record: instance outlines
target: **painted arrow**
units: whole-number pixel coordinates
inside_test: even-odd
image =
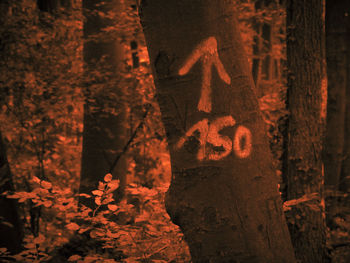
[[[192,67],[198,60],[202,60],[202,69],[203,75],[201,93],[200,99],[198,105],[198,110],[210,113],[212,108],[211,95],[211,91],[210,87],[211,81],[211,69],[214,64],[220,77],[225,83],[229,84],[231,83],[231,79],[224,67],[218,55],[217,46],[217,41],[214,36],[209,38],[200,43],[194,50],[180,69],[178,73],[180,76],[185,75],[189,72]]]

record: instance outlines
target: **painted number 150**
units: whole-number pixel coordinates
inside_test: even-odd
[[[199,149],[197,155],[197,160],[219,160],[229,155],[233,151],[238,158],[247,158],[251,154],[252,148],[252,135],[249,129],[241,125],[236,128],[232,141],[230,137],[221,135],[219,132],[227,127],[233,127],[236,123],[232,116],[219,117],[210,123],[208,119],[203,119],[194,125],[186,132],[185,136],[180,139],[176,145],[177,150],[178,149],[182,148],[189,137],[194,136],[198,132],[200,134],[198,138],[199,142]]]
[[[249,129],[241,125],[237,127],[232,141],[230,137],[221,135],[219,132],[227,127],[232,127],[237,123],[232,116],[220,117],[211,122],[207,119],[203,119],[191,127],[181,139],[176,143],[176,148],[179,149],[183,147],[187,139],[192,136],[198,137],[199,143],[199,149],[197,155],[197,160],[219,160],[229,155],[233,151],[238,158],[246,158],[251,154],[252,148],[252,135]],[[203,73],[201,90],[199,102],[197,107],[199,111],[210,113],[212,109],[211,92],[212,67],[215,67],[221,79],[227,84],[231,85],[231,79],[229,75],[226,71],[219,57],[217,45],[217,41],[215,37],[209,37],[196,46],[196,47],[179,70],[178,74],[181,76],[188,74],[191,69],[198,61],[202,61],[202,73]],[[195,133],[199,131],[199,136]]]

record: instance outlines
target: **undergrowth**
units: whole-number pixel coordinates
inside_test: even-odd
[[[31,192],[25,192],[3,193],[9,198],[17,199],[21,204],[30,201],[46,210],[46,214],[53,217],[44,224],[47,233],[41,233],[35,238],[29,231],[24,238],[24,250],[16,255],[12,255],[4,248],[0,248],[0,262],[76,262],[80,263],[109,262],[190,262],[190,255],[186,244],[178,227],[172,224],[164,206],[164,196],[167,189],[167,185],[151,189],[134,184],[130,184],[126,190],[126,197],[119,203],[114,202],[113,193],[119,188],[119,181],[113,179],[111,174],[107,174],[99,184],[97,189],[88,194],[84,193],[74,195],[70,188],[61,189],[44,180],[34,177],[31,183],[35,186]],[[78,198],[93,198],[95,205],[93,209],[77,203]]]

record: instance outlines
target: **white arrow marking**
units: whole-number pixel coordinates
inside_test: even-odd
[[[214,37],[210,37],[204,41],[197,46],[181,68],[178,73],[181,76],[187,74],[195,63],[199,60],[201,60],[203,65],[203,78],[202,83],[201,96],[198,105],[198,110],[210,113],[212,108],[211,97],[211,91],[210,87],[211,81],[211,69],[212,65],[216,66],[217,71],[220,77],[225,83],[229,84],[231,83],[231,79],[224,67],[218,55],[217,46],[217,41]]]

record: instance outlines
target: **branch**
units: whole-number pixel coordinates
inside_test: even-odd
[[[146,111],[145,111],[143,116],[142,119],[137,127],[134,131],[132,135],[124,147],[121,153],[118,154],[114,161],[109,170],[109,173],[113,173],[112,172],[120,159],[122,156],[128,149],[130,145],[135,138],[139,129],[141,129],[144,124],[145,120],[146,117],[152,105],[148,104],[146,106],[145,104]]]

